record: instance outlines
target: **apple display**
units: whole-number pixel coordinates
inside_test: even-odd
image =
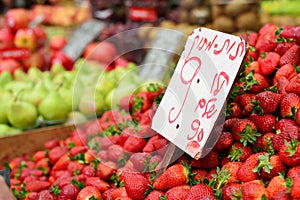
[[[37,47],[39,48],[44,47],[47,41],[47,35],[43,28],[39,26],[34,26],[36,27],[32,28],[33,32],[35,35],[37,39]]]
[[[21,48],[27,48],[31,50],[35,50],[37,46],[37,39],[35,34],[34,33],[32,29],[28,29],[26,28],[24,29],[18,29],[15,36],[14,41],[15,46]]]
[[[114,60],[117,54],[117,52],[116,48],[113,44],[109,42],[103,41],[104,42],[97,43],[93,43],[89,45],[88,46],[83,54],[83,55],[86,59],[95,60],[99,61],[100,63],[107,64],[111,64]]]
[[[67,43],[67,40],[65,36],[61,35],[57,35],[53,37],[50,41],[50,49],[53,51],[57,51],[62,50]]]
[[[44,55],[40,52],[34,52],[30,57],[22,60],[21,62],[23,66],[26,71],[30,69],[31,67],[35,67],[41,70],[45,70],[46,60],[45,55]]]
[[[29,21],[29,16],[27,11],[25,9],[21,8],[17,9],[12,9],[7,12],[5,16],[5,23],[8,28],[15,32],[16,31],[19,29],[27,28],[30,20]]]
[[[17,61],[13,59],[6,59],[8,60],[4,60],[0,61],[0,73],[2,73],[4,71],[8,71],[12,74],[14,74],[14,71],[17,69],[22,69],[22,65]]]
[[[8,48],[12,48],[14,45],[14,35],[10,30],[3,28],[1,29],[0,30],[0,50],[6,49]]]

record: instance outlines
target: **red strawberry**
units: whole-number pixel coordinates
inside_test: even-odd
[[[135,129],[132,127],[128,127],[124,129],[121,133],[119,137],[118,144],[123,146],[126,141],[130,135],[134,135],[135,133]]]
[[[298,139],[298,130],[297,126],[288,126],[282,132],[280,131],[277,132],[281,132],[273,136],[272,140],[273,146],[276,151],[279,151],[282,146],[283,145],[285,140],[289,142],[292,140],[290,139]]]
[[[293,120],[284,118],[276,122],[275,128],[278,132],[279,129],[280,132],[284,132],[288,127],[296,125],[295,124],[295,122]]]
[[[299,46],[300,42],[300,36],[299,32],[300,30],[300,26],[296,26],[298,27],[290,27],[283,30],[280,34],[280,36],[281,36],[288,39],[294,39]]]
[[[300,166],[296,166],[294,167],[293,167],[288,170],[287,177],[292,178],[300,177]]]
[[[278,176],[276,176],[272,178],[267,187],[267,191],[266,193],[268,198],[271,199],[277,194],[283,191],[286,191],[288,189],[286,185],[286,181],[285,181],[284,177]]]
[[[300,182],[300,177],[297,177],[292,179],[292,184],[290,192],[291,199],[300,199],[300,186],[299,188]]]
[[[111,176],[115,173],[117,167],[116,163],[115,163],[111,161],[109,161],[102,163],[102,162],[98,164],[97,169],[96,175],[101,178],[101,179],[105,181],[110,180]]]
[[[108,151],[108,159],[112,161],[116,162],[121,158],[124,153],[124,150],[122,146],[118,145],[112,145],[108,148],[107,153]]]
[[[254,73],[262,74],[261,73],[260,63],[257,61],[253,61],[249,63],[246,63],[245,65],[244,74],[249,74],[253,69]]]
[[[282,66],[276,71],[275,78],[278,82],[279,81],[281,77],[285,77],[286,78],[289,80],[296,76],[297,74],[295,67],[290,63],[289,63],[287,64],[286,64]]]
[[[231,118],[236,117],[240,118],[238,117],[241,117],[242,113],[242,109],[241,108],[237,103],[233,102],[229,103],[227,106],[226,113],[226,117]]]
[[[252,149],[248,146],[245,146],[240,143],[241,142],[237,142],[233,144],[229,151],[229,153],[228,157],[229,157],[231,161],[238,161],[245,162],[249,156],[251,156],[253,152],[252,153]]]
[[[224,123],[223,130],[226,131],[231,131],[233,124],[239,119],[237,118],[229,118],[231,119],[226,119]]]
[[[115,199],[123,197],[128,197],[125,187],[118,187],[120,188],[116,188],[112,191],[111,195],[113,199]]]
[[[295,121],[296,125],[300,126],[300,109],[297,109],[296,116],[295,117]]]
[[[95,186],[101,193],[105,191],[110,188],[110,185],[106,182],[102,180],[98,177],[88,177],[85,182],[86,186]]]
[[[51,194],[49,190],[44,190],[40,192],[39,192],[35,199],[33,200],[54,200],[56,199],[56,195],[55,197],[53,194]]]
[[[80,153],[83,153],[87,151],[87,147],[85,146],[77,146],[73,147],[70,151],[70,155],[71,157],[75,156]]]
[[[255,100],[254,99],[256,95],[257,94],[249,93],[246,93],[242,94],[237,97],[237,101],[239,105],[243,108],[247,105],[253,101],[251,100]]]
[[[229,174],[230,172],[230,176],[228,180],[229,183],[238,182],[237,172],[240,167],[243,163],[241,162],[230,162],[226,163],[225,165],[223,165],[222,169],[226,169],[228,172]]]
[[[218,153],[214,151],[210,151],[206,156],[198,160],[194,159],[191,162],[191,164],[193,168],[210,169],[216,168],[219,164],[220,163],[218,157]]]
[[[190,190],[185,199],[186,200],[202,200],[206,199],[215,200],[214,193],[213,189],[209,186],[202,184],[199,184],[192,186]]]
[[[283,96],[281,94],[277,94],[270,91],[265,91],[256,95],[255,100],[258,101],[259,101],[261,107],[264,113],[267,114],[273,113],[277,108],[279,104],[282,99]]]
[[[189,185],[180,185],[182,186],[177,186],[172,188],[167,191],[165,195],[168,200],[172,200],[185,199],[188,193],[189,193],[190,187]]]
[[[241,191],[241,187],[243,186],[239,183],[230,183],[228,184],[227,184],[221,188],[222,196],[222,200],[232,200],[234,198],[235,194],[239,194]]]
[[[258,36],[258,33],[254,32],[249,32],[251,33],[246,32],[248,33],[242,33],[238,35],[243,38],[243,39],[247,41],[247,42],[250,46],[251,49],[255,44],[257,40]]]
[[[258,173],[254,170],[257,166],[259,161],[259,156],[264,155],[264,153],[262,152],[251,155],[242,165],[241,165],[237,172],[237,176],[240,181],[247,182],[252,181],[258,178]]]
[[[257,60],[258,56],[259,56],[258,52],[254,46],[249,46],[248,51],[245,58],[246,59],[244,60],[249,62],[250,61]]]
[[[46,155],[46,151],[36,151],[38,152],[34,153],[33,157],[33,161],[36,163],[42,159],[46,158],[47,156]]]
[[[266,189],[262,183],[259,182],[261,181],[256,180],[254,181],[248,182],[243,184],[242,187],[242,198],[245,199],[253,199],[257,200],[262,199],[263,196],[266,196]]]
[[[52,149],[57,146],[59,145],[59,140],[55,139],[51,140],[50,140],[45,143],[45,148],[50,150],[51,149]]]
[[[146,200],[161,200],[162,198],[163,196],[164,198],[165,193],[161,191],[155,190],[154,190],[148,194],[145,199]]]
[[[149,181],[143,176],[139,174],[129,173],[127,173],[124,177],[124,184],[127,193],[130,198],[138,200],[142,200],[146,197],[144,195],[147,189],[149,189]]]
[[[271,52],[262,58],[261,56],[258,60],[258,61],[260,65],[261,74],[264,76],[268,76],[273,73],[273,72],[276,68],[278,64],[280,59],[280,55],[274,52]]]
[[[279,64],[281,66],[283,66],[287,64],[292,64],[296,65],[296,66],[300,64],[300,46],[296,45],[293,45],[291,48],[286,51],[280,59]]]
[[[59,199],[76,199],[77,196],[80,191],[80,189],[76,186],[72,184],[68,184],[64,186],[63,186],[60,192],[59,193]],[[58,189],[59,188],[55,189],[54,188],[52,185],[51,191],[53,192],[53,188],[54,190],[54,195],[55,193]]]
[[[273,142],[272,144],[272,139],[276,134],[271,132],[269,133],[264,134],[266,135],[260,136],[262,137],[261,140],[261,147],[260,147],[263,151],[272,152],[274,151]]]
[[[259,162],[257,168],[256,168],[260,175],[260,178],[268,180],[272,179],[273,177],[278,175],[278,173],[281,173],[286,171],[286,168],[280,159],[278,155],[274,155],[270,156],[271,155],[267,153],[264,155],[259,156]]]
[[[151,153],[151,152],[155,151],[155,149],[153,145],[153,142],[158,139],[161,139],[161,136],[159,134],[155,134],[157,135],[152,136],[148,141],[144,147],[142,151],[145,152]]]
[[[267,88],[269,88],[269,84],[267,80],[263,75],[256,73],[253,76],[253,80],[258,82],[257,83],[257,84],[252,85],[251,89],[249,90],[253,93],[257,93],[262,92]]]
[[[239,119],[233,124],[232,129],[232,133],[234,137],[237,141],[239,141],[245,146],[249,143],[253,144],[256,141],[256,137],[260,136],[261,134],[257,132],[257,128],[255,124],[252,120],[248,119]]]
[[[220,136],[218,140],[213,149],[218,152],[226,151],[233,143],[234,141],[234,139],[231,133],[232,132],[227,132],[223,131]]]
[[[128,151],[129,152],[141,152],[142,150],[145,146],[147,142],[146,141],[144,138],[137,136],[129,136],[124,144],[124,150]]]
[[[260,115],[256,114],[252,114],[251,113],[250,118],[255,124],[259,132],[263,133],[272,132],[272,131],[275,127],[276,119],[274,115],[268,114]]]
[[[62,146],[59,146],[55,147],[49,151],[48,157],[49,157],[51,163],[53,164],[57,162],[61,157],[67,153],[67,148]]]
[[[300,107],[300,97],[297,95],[293,93],[290,93],[285,95],[280,104],[280,113],[282,117],[290,118],[294,120],[295,120],[295,117],[297,109]]]
[[[84,165],[80,163],[77,161],[71,161],[68,165],[67,170],[68,170],[70,174],[76,175],[77,173],[77,175],[80,174],[84,166]]]
[[[94,197],[94,199],[96,198],[101,199],[102,197],[102,196],[100,192],[96,187],[92,186],[87,186],[85,187],[79,192],[77,197],[76,200],[88,200]]]
[[[300,74],[296,75],[298,76],[293,77],[287,85],[285,89],[287,93],[294,93],[298,95],[300,95]]]
[[[287,93],[285,89],[289,82],[289,80],[285,77],[283,76],[279,78],[277,85],[278,93],[281,94],[285,94]]]
[[[155,188],[161,190],[167,190],[173,187],[181,185],[187,184],[189,180],[189,175],[190,173],[188,168],[181,164],[175,164],[166,169],[167,170],[163,172],[161,176],[156,179],[153,185],[154,187]]]
[[[165,153],[167,149],[167,146],[169,142],[167,139],[163,138],[159,139],[153,141],[153,146],[155,150],[159,155],[164,156]]]
[[[292,138],[290,142],[285,141],[283,145],[282,145],[280,149],[279,154],[278,154],[282,162],[289,166],[296,166],[300,164],[300,142],[297,140],[293,139]]]
[[[279,28],[278,27],[272,24],[266,24],[260,29],[257,41],[255,46],[258,51],[261,52],[268,52],[273,51],[276,47],[277,46],[276,39],[275,31]]]
[[[135,153],[131,155],[129,159],[133,164],[134,166],[137,170],[142,172],[145,168],[146,166],[147,168],[147,159],[148,159],[152,156],[148,153],[147,153],[137,152],[139,153]]]
[[[64,156],[63,154],[55,164],[52,169],[52,171],[60,170],[64,170],[67,169],[68,166],[71,161],[69,156],[68,154],[64,154]]]
[[[200,181],[204,182],[203,181],[206,177],[207,179],[208,173],[208,172],[204,170],[200,169],[194,169],[193,168],[192,173],[195,174],[193,178],[194,178],[194,180],[199,182]]]
[[[276,48],[275,51],[277,53],[281,56],[289,49],[294,45],[297,43],[294,41],[289,42],[291,41],[285,41],[287,42],[280,42],[278,43]]]
[[[36,192],[38,192],[49,188],[50,187],[50,183],[48,181],[44,181],[34,180],[26,183],[26,187],[25,187],[27,191]]]

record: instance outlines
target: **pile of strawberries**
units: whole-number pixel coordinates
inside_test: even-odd
[[[63,141],[53,140],[45,144],[46,149],[38,152],[31,156],[27,155],[11,160],[6,167],[11,168],[11,187],[14,194],[18,199],[38,200],[53,199],[64,199],[91,200],[95,199],[114,200],[186,200],[219,199],[227,200],[234,199],[267,199],[271,200],[300,199],[300,60],[300,27],[285,26],[281,28],[271,24],[265,24],[258,33],[250,33],[242,36],[247,40],[249,48],[237,81],[232,89],[227,103],[226,118],[221,136],[211,152],[206,157],[199,160],[195,160],[184,154],[168,167],[161,175],[157,175],[169,142],[151,129],[151,120],[164,93],[165,89],[152,84],[146,92],[123,98],[120,103],[120,110],[107,111],[98,120],[90,122],[83,127],[74,131],[70,137]]]

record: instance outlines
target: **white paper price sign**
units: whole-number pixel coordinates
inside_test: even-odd
[[[171,79],[165,94],[153,119],[152,128],[176,145],[178,147],[196,159],[203,157],[212,149],[222,130],[212,131],[216,126],[217,118],[220,123],[220,113],[225,111],[222,109],[241,64],[246,52],[246,42],[239,37],[204,28],[194,29],[192,34],[189,36],[182,54]],[[225,117],[222,118],[224,123]]]

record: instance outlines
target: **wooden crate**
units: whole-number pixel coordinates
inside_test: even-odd
[[[58,126],[54,126],[27,131],[17,135],[0,138],[0,165],[2,165],[6,162],[10,161],[13,158],[17,156],[21,156],[25,154],[32,154],[37,151],[45,149],[44,143],[52,139],[64,139],[71,135],[71,134],[75,129],[75,125],[60,125]]]

